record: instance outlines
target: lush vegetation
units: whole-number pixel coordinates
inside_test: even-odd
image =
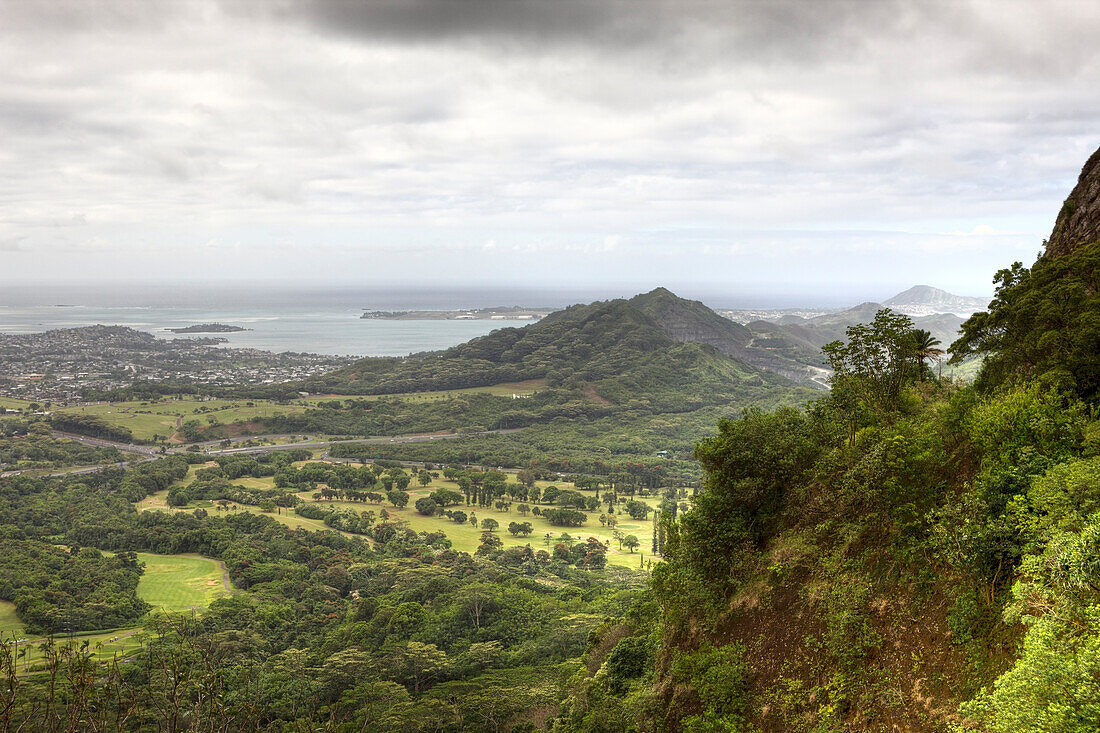
[[[233,728],[327,725],[357,730],[495,729],[523,722],[540,726],[551,716],[592,630],[605,617],[625,614],[641,593],[645,577],[605,570],[594,573],[539,550],[489,548],[475,556],[451,550],[443,533],[419,534],[396,523],[375,525],[374,544],[330,532],[294,531],[263,515],[137,512],[127,499],[139,498],[140,488],[162,491],[189,472],[182,456],[131,469],[75,478],[15,478],[4,483],[3,536],[19,537],[16,543],[64,558],[125,564],[135,561],[134,551],[169,554],[194,553],[223,561],[235,587],[248,592],[215,600],[201,617],[146,621],[146,643],[124,667],[97,668],[89,650],[76,647],[48,653],[35,674],[10,676],[14,697],[9,720],[36,728],[58,721],[57,730],[83,729],[91,719],[108,728],[119,718],[129,730],[168,724],[193,729],[214,718]],[[37,510],[61,499],[72,509],[41,523],[31,519]],[[19,662],[12,645],[0,649],[0,665],[13,674]],[[51,541],[65,541],[69,550],[49,550]],[[177,693],[164,699],[168,683]],[[76,545],[100,547],[73,551]]]
[[[50,424],[54,429],[79,434],[120,442],[133,442],[134,437],[131,431],[126,427],[113,424],[95,415],[57,412],[51,415]]]
[[[366,359],[312,381],[313,391],[352,394],[383,394],[473,387],[532,379],[546,379],[551,387],[570,387],[626,376],[647,381],[680,380],[675,373],[676,368],[701,366],[695,348],[679,350],[676,343],[634,302],[619,300],[565,309],[527,328],[505,328],[440,353],[405,359]],[[655,374],[647,375],[648,368],[655,369]]]
[[[758,412],[720,423],[718,433],[696,447],[704,472],[704,489],[677,522],[663,516],[665,559],[652,576],[654,615],[627,618],[604,628],[609,640],[592,647],[562,712],[574,730],[679,729],[694,731],[883,729],[946,730],[957,724],[992,731],[1090,731],[1098,729],[1100,649],[1100,559],[1100,426],[1095,417],[1094,371],[1078,363],[1072,381],[1052,380],[1017,361],[992,359],[985,368],[1012,379],[987,377],[975,387],[939,384],[920,368],[922,339],[912,334],[904,318],[885,312],[825,350],[836,371],[832,394],[805,408]],[[1086,314],[1070,312],[1072,322],[1088,322]],[[1007,327],[1002,339],[1025,338]]]
[[[122,461],[122,455],[117,449],[109,447],[88,446],[74,441],[53,438],[48,424],[42,421],[0,418],[0,470],[48,468]]]
[[[1100,241],[1058,258],[1042,257],[1029,269],[1018,263],[996,274],[997,291],[988,311],[976,314],[964,323],[962,335],[952,347],[955,360],[960,360],[973,353],[987,357],[978,378],[978,388],[988,391],[1004,385],[1030,380],[1092,400],[1100,391]]]
[[[107,557],[94,548],[59,548],[41,543],[8,539],[0,541],[0,599],[14,602],[16,611],[29,632],[44,634],[112,628],[135,623],[150,607],[138,598],[136,592],[142,569],[132,552]]]

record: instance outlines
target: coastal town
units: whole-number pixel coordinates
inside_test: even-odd
[[[184,383],[210,386],[271,384],[299,380],[325,372],[351,362],[351,358],[290,352],[278,354],[261,350],[223,347],[225,338],[209,337],[164,339],[127,327],[98,325],[28,334],[0,334],[0,396],[66,405],[85,399],[89,393],[102,392],[126,387],[138,381],[152,383]]]

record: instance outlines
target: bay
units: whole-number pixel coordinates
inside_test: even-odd
[[[0,333],[29,333],[99,324],[124,326],[151,333],[160,339],[185,338],[204,335],[227,338],[226,347],[251,348],[277,352],[287,351],[350,356],[402,356],[418,352],[447,348],[510,325],[523,326],[523,322],[507,323],[472,320],[394,320],[360,319],[362,311],[344,306],[320,306],[310,303],[305,309],[290,304],[257,308],[238,306],[154,306],[32,305],[0,306]],[[165,329],[212,322],[252,329],[247,331],[215,334],[175,334]]]

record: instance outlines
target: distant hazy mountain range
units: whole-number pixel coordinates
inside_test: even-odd
[[[957,337],[960,326],[967,317],[986,308],[988,301],[982,298],[958,296],[936,288],[920,285],[911,288],[881,303],[865,302],[848,309],[833,311],[717,311],[724,317],[738,322],[754,336],[748,345],[750,354],[731,354],[760,367],[782,374],[798,382],[820,382],[823,362],[820,348],[831,341],[844,338],[846,329],[851,325],[870,322],[877,311],[887,308],[910,316],[915,326],[929,331],[946,349]]]

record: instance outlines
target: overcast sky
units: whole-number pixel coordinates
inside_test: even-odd
[[[473,284],[670,287],[688,291],[880,298],[921,282],[964,294],[987,294],[993,271],[1016,260],[1033,261],[1084,161],[1100,142],[1100,4],[1092,1],[744,2],[513,0],[36,1],[0,0],[0,271],[4,280],[299,278],[310,283]]]

